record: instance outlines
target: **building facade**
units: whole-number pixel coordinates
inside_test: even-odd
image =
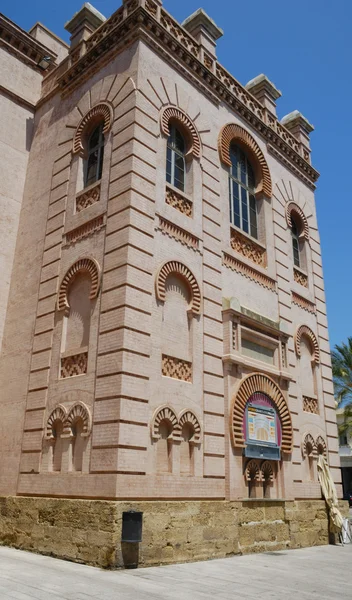
[[[326,455],[340,495],[342,491],[321,258],[314,194],[318,174],[311,164],[309,138],[313,126],[296,110],[278,121],[275,105],[281,94],[263,74],[243,86],[216,60],[216,41],[223,33],[201,9],[180,25],[163,7],[161,0],[128,0],[107,20],[88,3],[65,25],[71,36],[70,48],[39,24],[27,34],[3,17],[0,22],[1,80],[0,99],[4,104],[1,152],[5,157],[0,196],[12,225],[3,232],[4,286],[1,290],[0,328],[3,332],[0,372],[1,390],[0,494],[14,498],[31,497],[33,511],[46,498],[114,501],[137,507],[149,499],[157,512],[181,499],[188,516],[196,506],[211,518],[212,511],[254,500],[267,507],[280,506],[285,534],[281,540],[274,533],[273,544],[295,545],[321,542],[320,533],[304,541],[290,526],[289,512],[302,506],[323,510],[316,466],[318,453]],[[25,41],[33,50],[32,60],[20,50]],[[237,549],[245,548],[236,529]],[[253,549],[261,533],[246,546]],[[165,552],[159,560],[176,560]]]

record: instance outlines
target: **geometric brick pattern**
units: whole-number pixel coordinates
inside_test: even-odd
[[[188,232],[167,220],[159,216],[159,224],[158,229],[170,237],[179,241],[183,244],[195,250],[199,250],[199,239]]]
[[[294,281],[300,285],[306,288],[308,288],[308,279],[307,275],[303,273],[299,270],[296,268],[293,269],[294,277]]]
[[[88,356],[88,352],[83,352],[83,353],[61,358],[61,369],[60,378],[66,378],[86,374],[87,372]]]
[[[314,398],[306,397],[308,396],[303,396],[303,411],[309,413],[315,414],[319,414],[319,409],[318,400]]]
[[[76,213],[78,213],[97,202],[100,200],[100,181],[92,187],[87,190],[80,193],[76,196]]]
[[[65,237],[65,245],[69,245],[87,237],[100,230],[104,225],[104,216],[102,215],[88,222],[67,233]]]
[[[256,193],[263,192],[267,198],[271,198],[272,194],[272,186],[270,172],[264,155],[254,138],[243,128],[236,124],[227,124],[222,128],[219,136],[218,145],[221,162],[231,168],[230,149],[232,142],[238,143],[248,154],[255,172],[256,184]]]
[[[184,360],[164,355],[163,354],[162,361],[162,375],[168,377],[192,383],[192,363]]]
[[[276,284],[275,280],[265,274],[246,264],[240,260],[224,252],[223,253],[223,265],[226,267],[231,269],[252,280],[266,288],[275,291],[276,289]]]
[[[186,155],[192,155],[197,158],[200,158],[201,142],[196,127],[188,116],[179,108],[175,106],[168,106],[163,109],[161,113],[161,129],[165,136],[170,137],[170,121],[179,125],[182,132],[185,135],[187,144],[187,150]]]
[[[165,202],[183,214],[189,217],[192,217],[193,207],[193,203],[182,195],[178,193],[174,190],[166,186],[166,191]]]
[[[234,396],[232,403],[231,418],[231,430],[233,446],[244,448],[246,444],[243,433],[243,421],[246,405],[249,399],[254,393],[259,392],[267,395],[274,403],[280,419],[282,430],[282,441],[281,448],[283,453],[292,453],[293,437],[292,421],[288,406],[282,392],[276,383],[269,377],[263,374],[256,373],[245,376],[242,381],[237,392]]]
[[[239,253],[246,258],[263,267],[266,267],[266,250],[261,246],[254,241],[249,239],[233,228],[231,228],[231,238],[230,243],[233,250]]]
[[[309,312],[313,314],[317,313],[316,312],[316,308],[314,303],[294,292],[292,292],[292,303]]]
[[[102,133],[106,134],[109,130],[113,121],[113,110],[109,103],[105,102],[102,102],[91,108],[84,116],[79,123],[74,136],[73,143],[73,153],[79,153],[84,154],[86,140],[89,134],[94,128],[94,126],[99,124],[102,120],[104,124]]]

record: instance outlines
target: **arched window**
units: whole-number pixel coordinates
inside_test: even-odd
[[[185,160],[186,144],[184,138],[175,125],[170,124],[169,128],[170,132],[167,143],[166,177],[166,181],[183,192],[185,191],[185,175],[186,171],[185,164]]]
[[[60,472],[61,470],[62,461],[63,443],[62,435],[63,431],[63,423],[57,419],[54,423],[52,428],[52,432],[54,440],[53,448],[52,453],[52,471],[56,472]]]
[[[81,472],[83,464],[83,456],[86,443],[86,439],[81,436],[84,431],[84,424],[82,418],[77,418],[73,424],[71,428],[73,438],[72,441],[72,470],[76,472]]]
[[[172,472],[172,448],[173,442],[172,438],[173,428],[172,424],[169,420],[165,419],[160,422],[158,432],[160,437],[157,443],[157,473],[163,473]]]
[[[102,121],[92,132],[88,138],[87,151],[87,155],[85,163],[84,178],[84,187],[86,187],[101,179],[102,173],[104,150],[104,134],[103,132],[104,124]]]
[[[237,227],[253,237],[258,239],[257,214],[257,210],[255,194],[255,180],[254,171],[246,155],[239,146],[231,143],[230,150],[230,159],[231,163],[229,181],[230,218],[231,224]]]
[[[300,250],[300,243],[299,236],[300,232],[299,231],[299,227],[294,216],[292,214],[291,217],[291,223],[292,221],[291,229],[292,239],[293,257],[294,265],[299,268],[301,267]]]
[[[186,475],[190,476],[194,474],[194,445],[192,442],[195,432],[193,425],[191,423],[185,422],[183,425],[181,432],[181,441],[182,439],[180,450],[180,471],[181,475]]]

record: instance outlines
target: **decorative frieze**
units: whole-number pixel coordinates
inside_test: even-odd
[[[175,190],[167,186],[166,189],[166,194],[165,199],[166,203],[174,208],[188,217],[192,217],[193,208],[193,204],[191,200],[187,199],[183,194],[179,193]]]
[[[100,215],[100,216],[92,220],[87,222],[71,231],[66,233],[65,238],[65,245],[73,244],[84,238],[88,237],[101,229],[104,225],[104,215]]]
[[[261,244],[257,243],[254,239],[250,239],[249,237],[244,235],[236,229],[231,228],[231,238],[230,242],[232,249],[261,267],[266,267],[266,250]]]
[[[101,187],[99,181],[98,183],[91,187],[79,193],[76,197],[76,213],[80,212],[86,208],[94,204],[100,200],[100,193]]]
[[[294,275],[294,281],[300,285],[306,288],[308,288],[308,276],[300,270],[294,267],[294,271],[293,269]]]
[[[165,355],[162,355],[162,375],[168,377],[173,378],[187,382],[192,383],[192,363],[188,361]]]
[[[81,375],[87,373],[88,357],[88,351],[73,355],[61,357],[61,378],[66,378]]]
[[[155,17],[157,16],[157,11],[158,7],[156,3],[151,0],[146,0],[145,5],[146,10],[152,15]]]
[[[294,292],[292,292],[292,303],[309,312],[313,314],[317,313],[316,312],[316,307],[314,303]]]
[[[246,264],[236,258],[231,256],[226,253],[223,253],[223,262],[222,260],[224,266],[231,269],[263,286],[264,287],[273,291],[276,291],[276,285],[275,280],[271,278],[265,274]]]
[[[197,44],[192,36],[188,34],[186,30],[168,13],[163,9],[161,9],[161,16],[160,21],[162,26],[187,50],[197,58],[199,57],[200,53],[199,45]]]
[[[162,217],[159,217],[159,224],[157,228],[158,229],[170,237],[179,241],[183,244],[194,250],[199,251],[199,239],[195,236],[174,224]]]
[[[308,396],[303,396],[303,411],[309,413],[315,414],[319,414],[319,409],[318,400],[314,398],[306,397]]]

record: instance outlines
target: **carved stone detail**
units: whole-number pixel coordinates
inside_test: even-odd
[[[162,375],[168,377],[184,381],[190,383],[192,382],[192,363],[188,361],[165,355],[162,355]]]
[[[317,313],[316,312],[316,308],[314,303],[294,292],[292,292],[292,303],[309,312],[313,314]]]
[[[247,376],[241,381],[237,392],[233,397],[231,413],[231,426],[232,442],[235,447],[246,447],[243,431],[243,420],[247,402],[252,395],[257,392],[261,392],[267,395],[273,402],[280,418],[282,429],[282,451],[285,453],[291,453],[293,444],[293,433],[291,415],[286,401],[281,390],[273,380],[264,374],[255,373]]]
[[[138,8],[139,4],[138,0],[127,0],[129,1],[125,2],[125,5],[127,12],[128,15]]]
[[[195,158],[200,158],[201,144],[198,132],[191,119],[179,108],[175,106],[166,106],[161,113],[161,129],[165,136],[169,137],[170,133],[169,125],[171,120],[175,120],[180,124],[182,129],[185,133],[189,141],[186,155],[192,154]]]
[[[169,205],[176,209],[188,217],[192,217],[193,209],[193,205],[192,201],[185,198],[182,194],[177,192],[169,187],[166,187],[166,193],[165,202]]]
[[[230,150],[231,143],[237,141],[245,148],[253,162],[253,166],[255,170],[257,185],[256,192],[263,192],[270,199],[272,195],[272,185],[270,173],[265,157],[259,146],[252,136],[243,128],[236,124],[228,124],[221,129],[218,142],[219,152],[221,161],[227,166],[231,167]]]
[[[81,192],[76,196],[76,213],[80,212],[86,208],[94,204],[100,200],[100,196],[101,186],[99,181],[98,183],[88,189]]]
[[[201,308],[201,293],[197,281],[191,271],[182,263],[178,261],[170,261],[161,266],[157,274],[156,281],[156,295],[159,301],[165,302],[165,285],[167,277],[171,274],[174,274],[182,278],[188,285],[192,296],[190,306],[191,309],[194,314],[200,314]]]
[[[297,356],[300,357],[301,355],[301,341],[302,335],[305,335],[310,341],[312,345],[313,351],[313,357],[316,364],[318,364],[320,360],[320,355],[318,342],[316,337],[313,331],[306,325],[301,325],[298,329],[295,336],[295,345]]]
[[[319,407],[318,400],[314,398],[306,397],[308,396],[303,396],[303,411],[309,413],[315,414],[319,415]]]
[[[266,268],[266,250],[254,240],[250,239],[237,230],[231,227],[231,238],[230,242],[232,249],[240,254],[246,258],[252,261],[256,264]]]
[[[227,254],[228,253],[223,253],[223,264],[224,266],[233,270],[263,286],[264,287],[274,291],[276,290],[276,284],[274,280],[254,268],[249,266],[238,259]]]
[[[177,41],[181,43],[183,47],[196,57],[198,58],[200,53],[198,44],[194,40],[178,22],[170,16],[167,12],[162,9],[161,12],[161,17],[160,21],[162,25]]]
[[[151,0],[146,0],[145,5],[146,10],[151,14],[156,17],[157,15],[157,4],[156,4]]]
[[[168,236],[173,238],[179,241],[183,244],[194,250],[199,251],[199,239],[190,233],[181,228],[167,220],[162,217],[159,217],[159,224],[158,229]]]
[[[65,245],[73,244],[80,240],[90,236],[101,229],[104,225],[104,216],[102,215],[84,224],[69,232],[65,236]]]
[[[294,281],[300,285],[306,288],[308,288],[308,276],[301,271],[295,267],[294,268],[293,270],[294,274]]]
[[[87,373],[88,357],[88,352],[83,352],[75,355],[63,357],[61,359],[61,370],[60,374],[61,378],[66,378],[81,375]]]

